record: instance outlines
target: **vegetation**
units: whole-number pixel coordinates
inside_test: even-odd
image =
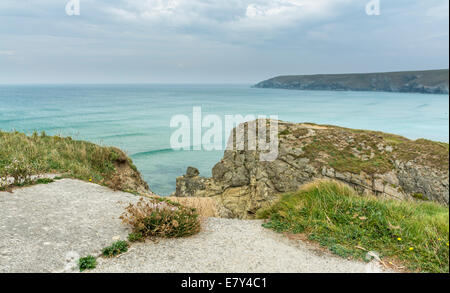
[[[150,237],[158,237],[173,238],[190,236],[200,232],[200,223],[199,216],[195,209],[182,206],[172,202],[160,199],[149,199],[145,200],[143,198],[135,205],[131,204],[126,208],[126,212],[121,217],[122,221],[133,228],[133,234],[132,239],[136,239],[137,235],[145,238]]]
[[[333,181],[318,181],[306,186],[298,192],[284,194],[275,204],[258,212],[258,217],[268,219],[264,226],[279,232],[286,232],[296,234],[302,234],[338,255],[358,259],[364,259],[368,251],[375,251],[381,254],[382,258],[390,264],[400,263],[408,269],[412,271],[449,273],[449,208],[428,202],[403,202],[391,200],[383,200],[372,197],[359,197],[354,190],[347,186]]]
[[[144,237],[142,233],[130,233],[128,236],[128,241],[131,242],[139,242],[144,240]]]
[[[32,136],[26,136],[25,134],[17,132],[0,132],[0,178],[14,177],[15,184],[22,184],[29,180],[30,176],[34,174],[49,173],[58,173],[65,174],[65,176],[106,185],[112,188],[117,189],[118,182],[116,174],[116,169],[119,164],[124,163],[128,163],[132,169],[137,170],[129,158],[119,149],[111,147],[103,147],[89,142],[72,140],[70,137],[65,138],[58,136],[47,136],[44,131],[40,135],[35,132]]]
[[[38,184],[49,184],[55,182],[55,180],[50,178],[40,178],[36,180],[35,183]]]
[[[80,272],[82,272],[86,270],[90,270],[95,268],[97,263],[96,258],[93,256],[89,255],[89,256],[81,258],[80,258],[78,263]]]
[[[0,191],[12,191],[10,190],[14,187],[26,187],[34,185],[43,184],[49,184],[55,182],[55,180],[59,180],[57,178],[53,179],[49,178],[40,178],[35,180],[31,180],[29,179],[17,182],[14,182],[12,186],[5,183],[2,184],[1,177],[0,180]]]
[[[396,135],[373,131],[349,129],[340,127],[328,126],[330,129],[318,131],[314,137],[303,147],[304,156],[308,158],[315,164],[323,164],[323,163],[339,172],[347,172],[358,174],[362,171],[368,174],[384,174],[394,169],[394,161],[399,160],[404,162],[413,161],[417,163],[444,171],[448,171],[449,151],[449,144],[421,139],[415,141]],[[380,145],[390,147],[390,152],[384,148],[380,149]]]
[[[285,136],[290,134],[290,131],[287,129],[284,130],[280,132],[279,133],[280,136]]]
[[[113,257],[126,252],[128,251],[129,244],[125,241],[117,241],[110,246],[103,249],[102,251],[102,255],[106,257]]]

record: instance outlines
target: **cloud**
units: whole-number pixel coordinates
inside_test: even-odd
[[[448,66],[448,0],[411,0],[381,1],[381,16],[370,17],[365,14],[365,6],[370,0],[81,0],[81,16],[67,16],[64,8],[68,0],[0,0],[0,57],[1,61],[0,82],[34,81],[107,82],[254,82],[274,75],[407,70],[440,68]]]
[[[321,21],[328,17],[328,22],[335,17],[340,16],[345,10],[345,5],[355,1],[349,0],[268,0],[249,3],[246,9],[245,17],[241,18],[233,25],[245,29],[252,28],[271,29],[272,31],[277,29],[291,27],[300,27],[303,25]]]
[[[218,0],[214,1],[202,0],[122,0],[117,4],[105,7],[104,11],[118,20],[125,21],[135,21],[172,29],[181,29],[202,27],[204,31],[205,25],[215,29],[224,30],[243,31],[270,28],[271,30],[300,25],[305,22],[318,21],[326,17],[340,14],[343,9],[338,8],[356,0],[234,0]]]
[[[0,55],[4,55],[9,56],[15,55],[15,51],[9,50],[0,50]]]
[[[426,9],[426,16],[428,17],[442,19],[446,19],[448,22],[449,14],[449,1],[444,1],[444,2],[436,4],[430,8]]]

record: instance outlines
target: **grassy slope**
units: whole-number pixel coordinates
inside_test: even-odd
[[[83,180],[90,180],[101,184],[110,185],[111,180],[115,174],[117,162],[128,161],[129,165],[135,169],[132,163],[123,152],[118,149],[111,147],[102,147],[88,142],[72,140],[70,137],[64,138],[57,136],[48,136],[43,133],[39,135],[35,132],[31,137],[18,132],[0,132],[0,178],[9,176],[21,179],[31,174],[48,173],[63,173],[70,177],[77,178]]]
[[[446,143],[420,139],[414,141],[397,135],[374,131],[351,129],[333,126],[326,126],[331,129],[316,133],[313,142],[304,148],[305,156],[314,162],[319,158],[329,166],[340,172],[349,172],[357,174],[363,171],[369,174],[384,174],[394,169],[393,162],[398,159],[404,162],[411,161],[443,171],[449,172],[449,145]],[[354,155],[353,148],[359,150],[363,154],[369,156],[373,153],[374,157],[364,161]],[[393,147],[393,153],[380,152],[376,146],[381,143]],[[368,150],[362,150],[361,143],[371,148]],[[321,152],[327,153],[327,157],[321,159]],[[353,143],[349,143],[348,136],[352,136]]]
[[[258,212],[258,217],[270,219],[264,226],[280,232],[287,232],[295,234],[306,234],[310,240],[316,241],[336,254],[345,257],[352,257],[358,259],[364,259],[367,251],[377,251],[387,261],[399,262],[406,266],[409,270],[425,272],[449,272],[449,209],[436,204],[428,203],[403,202],[364,197],[358,196],[350,187],[329,181],[319,181],[306,186],[300,191],[283,195],[277,203],[270,207]]]

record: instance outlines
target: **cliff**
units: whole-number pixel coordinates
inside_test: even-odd
[[[187,174],[177,179],[176,197],[210,197],[215,199],[219,206],[221,216],[235,218],[252,218],[259,209],[276,200],[279,194],[298,190],[303,185],[318,179],[333,179],[350,185],[362,195],[374,195],[384,198],[394,198],[400,200],[429,200],[448,205],[449,197],[449,148],[447,144],[420,139],[413,141],[400,136],[379,132],[349,129],[335,126],[279,122],[279,156],[274,162],[260,162],[260,152],[249,150],[247,146],[243,151],[233,149],[226,151],[223,158],[212,170],[212,178],[201,178],[195,168],[189,168]],[[249,129],[247,123],[244,129]]]
[[[149,188],[130,158],[122,150],[112,147],[106,147],[83,141],[74,140],[70,137],[48,136],[44,132],[30,136],[17,132],[0,132],[0,189],[6,189],[11,182],[17,185],[32,181],[35,176],[41,174],[61,174],[65,177],[79,179],[107,186],[115,190],[144,193],[150,193]]]
[[[280,76],[259,83],[254,87],[259,88],[273,88],[303,90],[321,90],[344,91],[365,91],[388,92],[422,93],[437,94],[449,94],[449,69],[441,70],[419,71],[379,73],[355,74],[308,75],[288,76]]]

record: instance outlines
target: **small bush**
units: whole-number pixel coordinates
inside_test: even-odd
[[[133,233],[142,235],[142,237],[157,237],[174,238],[190,236],[200,232],[200,223],[199,216],[195,209],[189,208],[166,201],[156,200],[158,199],[146,200],[142,199],[135,205],[131,204],[126,208],[126,212],[121,217],[122,221],[133,228]]]
[[[103,249],[102,252],[103,256],[108,257],[112,257],[116,256],[120,254],[128,251],[129,244],[125,241],[117,241],[110,246]]]
[[[86,270],[90,270],[95,268],[97,263],[96,258],[90,255],[89,256],[82,258],[80,258],[78,263],[80,272],[82,272]]]

